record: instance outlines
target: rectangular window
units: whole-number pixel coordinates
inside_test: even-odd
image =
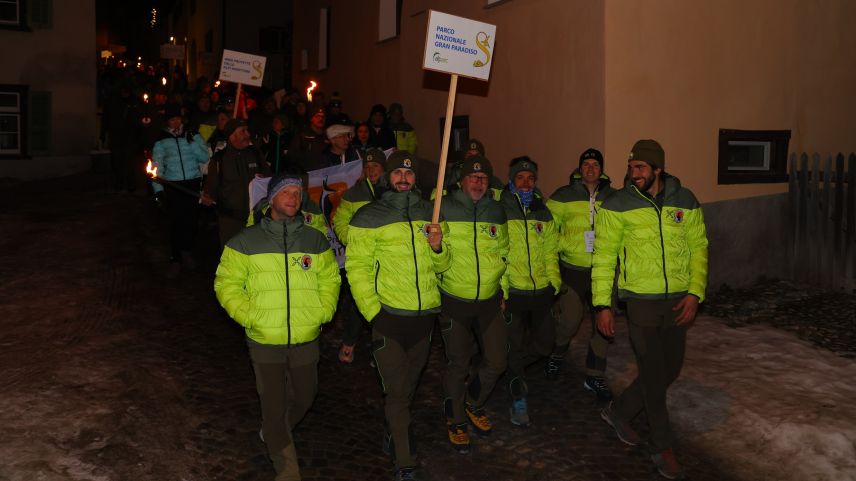
[[[774,131],[758,131],[721,129],[719,133],[719,151],[718,184],[763,183],[787,182],[787,154],[790,135],[790,130]]]
[[[25,139],[26,113],[26,98],[27,90],[26,86],[10,85],[0,85],[0,156],[7,157],[19,157],[26,153]]]
[[[0,0],[0,27],[18,28],[23,27],[22,14],[22,0]]]
[[[378,27],[378,41],[384,41],[398,37],[400,33],[400,20],[402,0],[380,0],[379,8]]]

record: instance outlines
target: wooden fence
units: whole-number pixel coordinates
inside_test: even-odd
[[[789,244],[791,277],[795,280],[817,285],[850,291],[856,290],[856,154],[851,153],[847,159],[840,153],[834,157],[830,155],[823,159],[816,152],[810,157],[806,152],[800,155],[798,164],[796,152],[790,155],[789,184],[791,226]]]

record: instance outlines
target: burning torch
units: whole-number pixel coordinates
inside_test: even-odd
[[[306,93],[307,100],[311,103],[313,98],[312,93],[315,88],[316,88],[317,84],[315,81],[310,81],[310,86],[307,88]]]
[[[157,177],[157,167],[153,167],[151,159],[149,159],[146,166],[146,173],[150,175],[152,181],[160,183],[161,185],[170,187],[197,198],[201,198],[201,194],[198,192],[184,186],[178,183],[163,179]]]

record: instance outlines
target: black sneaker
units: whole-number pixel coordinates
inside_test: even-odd
[[[612,409],[612,402],[610,402],[600,413],[601,418],[609,424],[615,431],[620,440],[626,444],[632,446],[636,446],[641,443],[641,439],[637,432],[631,427],[629,423],[618,418]]]
[[[613,395],[606,382],[605,378],[597,376],[587,376],[584,382],[583,387],[587,390],[592,392],[597,395],[598,400],[606,402],[613,400]]]
[[[673,450],[670,448],[659,453],[653,454],[651,458],[660,474],[664,477],[671,480],[684,478],[684,473],[682,468],[677,461]]]
[[[397,470],[396,469],[394,481],[415,481],[419,478],[416,477],[416,468],[412,467],[404,467]]]
[[[548,379],[556,379],[561,373],[562,368],[564,361],[564,355],[555,354],[551,354],[548,358],[545,367],[545,374]]]

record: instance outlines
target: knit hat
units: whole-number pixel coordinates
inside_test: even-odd
[[[398,150],[390,155],[387,159],[387,171],[390,172],[400,168],[404,168],[416,171],[416,159],[411,153],[405,150]]]
[[[223,131],[226,138],[230,137],[238,128],[245,127],[248,125],[244,120],[238,119],[230,119],[224,127]]]
[[[326,115],[325,109],[323,107],[319,106],[314,106],[316,107],[312,107],[309,114],[309,118],[311,118],[318,114]]]
[[[650,139],[644,139],[636,142],[631,150],[628,161],[634,160],[638,160],[646,162],[654,168],[659,168],[664,171],[665,165],[665,152],[657,141]]]
[[[395,102],[390,104],[388,111],[390,115],[394,112],[396,112],[403,115],[403,108],[402,104]]]
[[[290,173],[280,173],[269,180],[267,191],[267,198],[269,203],[273,203],[273,198],[281,191],[287,187],[293,185],[299,187],[302,193],[303,183],[301,177],[295,175]]]
[[[387,160],[386,156],[382,150],[375,148],[371,148],[366,151],[364,158],[364,163],[373,162],[381,165],[384,171],[388,170],[387,169]]]
[[[478,155],[485,157],[485,148],[480,140],[472,138],[467,143],[466,151],[473,150],[478,151]]]
[[[346,134],[353,137],[354,131],[354,127],[352,126],[339,124],[335,124],[327,127],[326,134],[328,139],[332,139],[335,137]]]
[[[509,169],[509,179],[513,180],[519,172],[526,171],[532,172],[537,177],[538,170],[537,169],[537,164],[527,156],[523,156],[512,159]]]
[[[177,117],[182,117],[181,105],[171,103],[164,106],[164,119],[168,120]]]
[[[373,116],[376,112],[380,112],[382,114],[386,117],[387,111],[384,105],[380,104],[375,104],[371,109],[369,117]]]
[[[581,154],[579,161],[579,167],[582,167],[583,162],[589,159],[593,159],[597,161],[602,171],[604,164],[604,160],[602,154],[599,150],[593,148],[589,148]]]
[[[486,158],[480,155],[476,155],[468,158],[463,161],[460,174],[461,178],[474,173],[484,173],[490,178],[493,174],[493,170],[490,161]]]

